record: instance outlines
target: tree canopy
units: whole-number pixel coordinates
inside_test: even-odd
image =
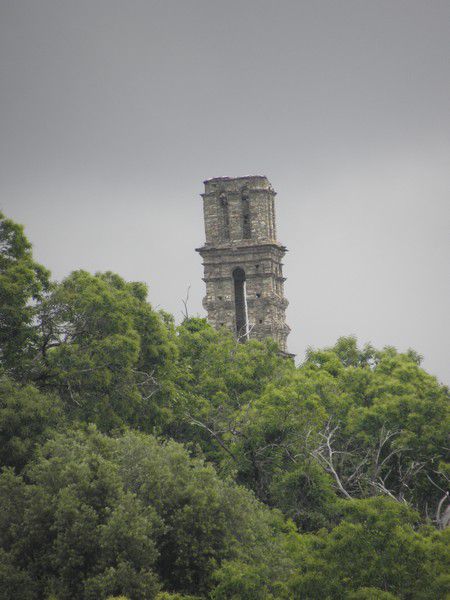
[[[1,215],[0,225],[0,600],[141,599],[170,600],[397,599],[442,600],[449,595],[448,485],[450,469],[448,453],[449,390],[421,367],[421,357],[412,350],[402,354],[393,348],[360,347],[354,337],[340,338],[332,348],[310,350],[300,366],[282,355],[274,341],[238,343],[227,331],[215,331],[201,318],[186,318],[178,327],[171,316],[150,306],[145,284],[126,281],[116,274],[75,271],[59,283],[51,280],[48,270],[35,262],[23,228]]]

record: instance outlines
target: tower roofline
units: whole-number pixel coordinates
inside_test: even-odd
[[[264,179],[268,181],[267,177],[264,175],[248,175],[244,176],[236,177],[222,176],[209,178],[203,181],[204,184],[216,181],[221,181],[223,182],[228,181],[242,180],[255,179]]]
[[[246,175],[248,176],[234,177],[225,177],[227,176],[211,178],[204,181],[205,193],[200,195],[207,197],[219,193],[235,193],[237,194],[242,193],[246,190],[251,193],[261,192],[276,195],[269,180],[265,175]]]

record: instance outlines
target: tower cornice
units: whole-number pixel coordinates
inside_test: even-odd
[[[194,249],[201,254],[205,253],[223,253],[227,251],[231,253],[252,251],[259,252],[269,249],[276,249],[284,254],[288,251],[287,247],[277,242],[262,242],[256,245],[253,241],[249,244],[232,244],[228,243],[221,245],[213,245],[205,244],[204,246]]]

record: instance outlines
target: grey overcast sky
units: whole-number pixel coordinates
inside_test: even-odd
[[[128,279],[148,282],[150,302],[180,317],[184,295],[191,284],[189,312],[202,314],[203,289],[201,259],[194,251],[204,240],[201,197],[204,178],[265,174],[277,191],[278,238],[290,248],[285,263],[288,321],[292,329],[288,345],[301,361],[306,347],[332,345],[340,335],[355,334],[361,342],[415,349],[425,357],[424,367],[450,384],[449,277],[450,108],[450,1],[431,0],[256,0],[51,0],[0,0],[0,205],[7,215],[25,225],[37,257],[59,280],[74,269],[113,270]]]

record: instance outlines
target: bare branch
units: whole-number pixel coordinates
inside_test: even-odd
[[[322,465],[327,471],[333,475],[338,488],[346,498],[351,499],[352,497],[346,490],[336,469],[333,458],[336,453],[332,447],[333,436],[339,427],[335,426],[332,430],[330,427],[330,421],[326,427],[325,433],[318,433],[324,439],[324,443],[310,453],[315,459],[322,463]]]
[[[189,283],[187,290],[186,295],[184,299],[182,299],[182,303],[184,307],[184,311],[181,311],[185,321],[186,320],[189,319],[189,315],[188,306],[190,291],[191,286]]]
[[[436,513],[436,523],[440,529],[445,529],[450,521],[450,505],[447,506],[441,518],[441,513],[442,507],[444,503],[449,497],[449,492],[446,492],[439,502]]]
[[[236,456],[229,449],[225,444],[220,437],[219,432],[216,432],[209,427],[209,426],[194,418],[186,412],[186,415],[190,421],[191,424],[202,428],[206,430],[217,442],[226,453],[236,462],[237,460]]]

